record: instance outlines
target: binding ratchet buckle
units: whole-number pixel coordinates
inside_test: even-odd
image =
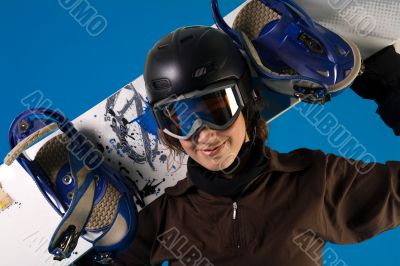
[[[331,96],[328,92],[326,88],[311,88],[296,86],[294,86],[295,92],[294,96],[298,98],[302,101],[307,103],[318,104],[324,104],[329,101],[331,100]]]
[[[70,257],[73,251],[76,247],[79,239],[80,234],[81,233],[76,231],[76,227],[74,225],[70,225],[65,232],[63,232],[61,237],[59,243],[56,244],[56,247],[54,251],[54,258],[52,259],[60,261],[62,260]]]

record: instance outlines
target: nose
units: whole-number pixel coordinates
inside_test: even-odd
[[[215,139],[216,135],[216,130],[211,129],[208,127],[202,127],[204,128],[200,128],[193,137],[194,142],[197,144],[206,144],[211,142]]]

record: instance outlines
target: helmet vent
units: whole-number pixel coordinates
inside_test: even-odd
[[[190,36],[187,36],[180,40],[181,45],[182,44],[192,39],[193,39],[194,36],[192,35],[188,35]]]
[[[153,80],[152,83],[152,87],[156,89],[169,89],[171,86],[170,80],[165,78],[163,79]]]
[[[157,47],[160,51],[160,49],[166,48],[170,45],[167,43],[165,44],[160,45]]]
[[[193,25],[191,26],[187,26],[183,27],[184,30],[196,28],[200,28],[202,26],[197,25]]]

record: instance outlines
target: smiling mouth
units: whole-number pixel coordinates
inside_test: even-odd
[[[225,145],[226,141],[224,141],[224,142],[217,146],[212,147],[214,148],[210,148],[199,150],[203,153],[208,156],[214,156],[218,154],[222,149]]]

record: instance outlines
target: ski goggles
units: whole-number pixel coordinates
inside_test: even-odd
[[[238,84],[234,81],[229,82],[225,81],[210,86],[203,89],[176,96],[170,97],[157,103],[153,106],[152,111],[158,126],[165,133],[175,138],[185,140],[191,137],[201,128],[208,127],[212,129],[221,130],[227,129],[236,120],[244,106],[244,102]]]

